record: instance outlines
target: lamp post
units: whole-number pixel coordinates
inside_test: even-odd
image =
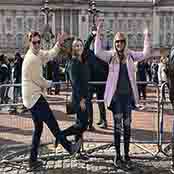
[[[42,42],[42,46],[43,48],[48,50],[49,49],[52,47],[53,43],[53,41],[54,35],[53,35],[51,27],[49,25],[49,16],[51,12],[52,14],[53,10],[52,8],[49,8],[48,4],[48,0],[46,0],[44,1],[44,5],[40,10],[41,12],[45,14],[45,25],[41,34],[42,39],[43,37]],[[48,74],[48,69],[47,65],[44,65],[43,69],[44,75],[45,78],[48,79],[49,79]]]
[[[46,20],[44,28],[42,32],[43,42],[44,40],[43,45],[44,48],[45,46],[45,49],[49,49],[51,46],[51,42],[54,37],[54,35],[53,35],[51,27],[49,25],[49,16],[51,12],[52,14],[53,10],[52,8],[49,8],[48,4],[48,0],[45,0],[44,5],[45,6],[41,8],[41,12],[45,14],[45,22]]]
[[[97,15],[100,11],[101,10],[97,10],[96,5],[96,4],[95,0],[89,0],[89,6],[88,11],[92,16],[92,20],[93,26],[91,27],[96,28],[95,19]]]

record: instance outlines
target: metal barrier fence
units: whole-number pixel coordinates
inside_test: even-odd
[[[173,110],[172,105],[169,98],[169,93],[168,84],[169,83],[165,82],[161,85],[160,92],[160,103],[159,108],[160,112],[159,119],[160,120],[159,125],[159,148],[162,153],[168,156],[168,151],[171,149],[172,145],[171,146],[172,141],[172,137],[174,134],[174,127]],[[164,147],[162,146],[166,144],[168,145]]]
[[[143,107],[138,110],[133,111],[132,118],[132,136],[131,143],[134,143],[141,148],[144,148],[144,150],[148,151],[154,156],[160,152],[163,152],[161,147],[164,143],[168,143],[170,141],[163,141],[164,134],[163,123],[163,114],[161,111],[160,89],[158,85],[154,83],[146,82],[137,82],[137,84],[146,84],[148,89],[147,90],[147,96],[146,100],[141,100],[141,104],[142,103],[146,104],[144,109]],[[26,112],[19,115],[1,114],[0,119],[0,145],[5,144],[12,144],[10,145],[19,144],[31,144],[32,124],[30,113]],[[71,91],[68,90],[67,82],[57,82],[54,84],[60,84],[62,89],[61,94],[55,97],[48,96],[48,100],[51,106],[57,120],[61,128],[65,128],[69,126],[74,122],[75,118],[74,116],[67,116],[66,114],[65,105],[67,101],[67,98],[71,95]],[[85,141],[90,142],[101,142],[112,143],[112,116],[111,112],[107,110],[107,116],[108,126],[109,126],[107,130],[97,129],[93,132],[86,132],[84,137]],[[53,137],[46,127],[44,128],[43,135],[41,139],[42,144],[52,143]],[[14,97],[7,103],[0,104],[0,108],[2,109],[5,107],[18,107],[22,106],[22,102],[18,103],[14,103]],[[145,148],[140,145],[141,144],[156,144],[158,148],[158,151],[154,153]],[[96,102],[103,102],[103,100],[98,101],[94,98],[94,110],[95,122],[99,118],[99,114]],[[5,87],[12,88],[19,87],[21,84],[4,84],[0,86],[0,90]],[[88,82],[92,85],[100,85],[106,82]]]

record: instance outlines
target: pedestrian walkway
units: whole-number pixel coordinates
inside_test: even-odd
[[[152,142],[157,142],[158,119],[157,110],[157,102],[154,96],[150,94],[147,98],[147,102],[141,110],[133,111],[132,124],[132,142],[137,142],[131,144],[131,155],[134,168],[130,171],[117,170],[114,166],[113,161],[115,150],[111,145],[113,137],[112,116],[111,112],[107,111],[108,129],[99,129],[96,124],[99,118],[99,112],[96,104],[94,104],[94,110],[95,116],[94,123],[95,129],[93,132],[87,131],[84,135],[84,151],[89,154],[90,160],[86,161],[78,160],[74,157],[69,156],[60,145],[55,152],[52,143],[54,138],[45,126],[41,140],[42,147],[40,153],[40,158],[43,159],[44,163],[43,167],[33,172],[27,170],[26,162],[28,158],[29,152],[28,148],[31,143],[32,125],[30,113],[26,113],[17,115],[11,115],[6,112],[1,111],[0,116],[0,158],[11,161],[1,161],[0,168],[0,174],[25,173],[46,173],[51,174],[56,173],[61,174],[68,173],[87,174],[120,173],[130,174],[128,173],[139,174],[165,174],[169,173],[170,162],[170,158],[165,156],[161,153],[157,154],[158,150],[157,145]],[[72,125],[75,119],[73,115],[66,115],[65,106],[61,101],[65,99],[65,93],[61,92],[59,96],[48,96],[48,100],[58,122],[62,129]],[[170,140],[171,130],[172,113],[166,108],[164,132],[165,132],[164,140]],[[142,142],[149,142],[145,144]]]
[[[28,151],[25,149],[22,154],[15,155],[10,162],[7,161],[0,164],[0,174],[15,174],[19,173],[23,174],[27,173],[28,174],[63,174],[67,173],[72,174],[112,174],[116,173],[121,174],[168,174],[170,166],[170,159],[162,155],[157,158],[155,158],[135,145],[131,144],[131,152],[132,166],[131,170],[127,170],[123,168],[122,169],[118,169],[114,167],[113,162],[115,151],[114,147],[107,144],[97,144],[95,143],[91,144],[85,143],[85,151],[89,157],[88,161],[76,159],[75,156],[70,156],[59,146],[56,152],[55,152],[51,145],[42,147],[40,153],[40,157],[44,162],[43,166],[32,171],[29,170],[27,164],[28,155]]]

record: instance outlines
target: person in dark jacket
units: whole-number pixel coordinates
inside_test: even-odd
[[[96,56],[93,50],[90,49],[90,46],[95,37],[95,33],[91,32],[87,39],[85,43],[85,48],[87,51],[87,60],[89,65],[90,71],[90,81],[95,82],[104,82],[107,80],[108,72],[108,63],[105,62],[96,57]],[[94,94],[95,92],[96,94],[97,100],[99,100],[98,104],[100,115],[99,122],[96,124],[98,124],[100,128],[107,128],[106,111],[104,103],[100,101],[104,99],[105,84],[97,84],[95,85],[90,85],[90,89],[89,87],[90,92],[90,102]],[[93,109],[92,102],[91,102],[90,103],[89,114],[89,130],[93,130],[94,129],[93,124]]]
[[[53,58],[52,65],[52,78],[53,82],[59,82],[60,80],[60,66],[57,58],[55,58],[54,60]],[[60,91],[60,84],[57,84],[53,87],[55,87],[55,93],[54,91],[55,95],[58,95]]]
[[[45,69],[46,73],[45,71],[46,75],[46,79],[49,80],[53,80],[52,77],[52,69],[53,63],[52,65],[52,60],[50,61],[46,64]],[[52,88],[51,87],[47,89],[47,91],[48,95],[52,95]]]
[[[22,67],[23,59],[20,54],[20,53],[17,52],[15,55],[14,71],[14,83],[19,84],[21,83],[22,73]],[[21,87],[15,87],[14,90],[14,99],[16,103],[18,101],[18,97],[21,97],[22,96]]]
[[[9,79],[9,71],[8,67],[6,63],[5,56],[2,54],[0,57],[0,83],[1,85],[6,84],[8,83]],[[0,89],[0,94],[1,104],[2,104],[6,103],[5,99],[6,95],[5,95],[7,88],[6,86],[2,87]]]
[[[146,82],[147,80],[147,75],[146,77],[147,73],[147,64],[144,60],[140,62],[138,62],[137,67],[137,76],[136,74],[137,79],[135,80],[142,82]],[[143,98],[145,101],[146,99],[146,88],[147,84],[138,84],[138,88],[139,98],[141,98],[141,93]]]
[[[158,67],[159,67],[156,59],[154,58],[152,63],[151,66],[152,78],[152,82],[154,82],[158,84]]]
[[[71,63],[69,64],[68,73],[72,87],[72,101],[73,107],[77,115],[76,123],[69,128],[64,131],[63,132],[65,136],[69,136],[76,133],[76,138],[75,136],[76,141],[77,141],[82,138],[83,133],[87,130],[88,126],[88,111],[89,107],[88,90],[88,83],[90,76],[89,67],[88,65],[86,56],[87,56],[86,52],[84,51],[84,47],[83,43],[81,39],[77,38],[76,40],[75,38],[72,44],[72,54]],[[86,159],[85,155],[81,154],[79,150],[79,158],[81,158]]]

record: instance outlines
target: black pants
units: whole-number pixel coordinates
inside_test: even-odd
[[[139,98],[141,98],[141,93],[143,98],[145,101],[146,99],[146,84],[138,84],[138,85]]]
[[[112,105],[113,112],[114,128],[114,141],[116,152],[117,155],[120,156],[120,145],[122,129],[122,121],[123,123],[123,128],[124,144],[124,148],[125,156],[128,156],[129,152],[129,147],[131,132],[131,116],[132,104],[131,97],[130,97],[126,95],[118,95]]]
[[[34,128],[32,136],[32,144],[30,158],[32,160],[36,160],[37,158],[38,153],[38,149],[40,142],[41,135],[43,130],[43,122],[46,124],[54,136],[54,137],[58,138],[63,147],[68,151],[70,151],[71,145],[72,144],[68,141],[66,139],[59,127],[57,122],[47,102],[43,96],[41,96],[36,103],[30,110],[32,114],[32,118],[34,126]]]
[[[80,138],[82,137],[83,132],[87,129],[88,125],[88,114],[89,102],[86,102],[86,110],[84,111],[83,112],[80,108],[77,112],[77,116],[76,123],[70,127],[63,131],[63,133],[65,136],[76,135],[76,141]]]
[[[97,100],[103,100],[104,98],[105,85],[99,85],[97,86],[92,86],[90,89],[90,99],[89,114],[89,126],[90,128],[93,124],[93,103],[91,101],[94,93],[96,93],[97,97]],[[106,122],[106,111],[104,102],[99,102],[98,104],[100,115],[100,122]]]

